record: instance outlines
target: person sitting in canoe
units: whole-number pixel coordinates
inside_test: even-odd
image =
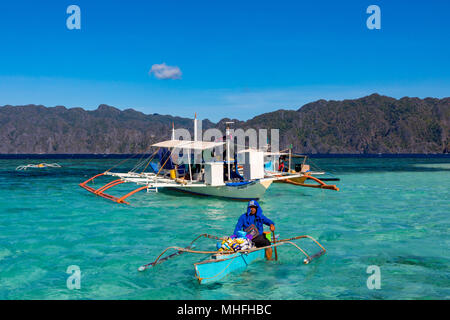
[[[256,200],[251,200],[248,204],[247,212],[240,216],[237,223],[233,234],[237,236],[238,231],[244,231],[253,236],[252,241],[256,247],[263,247],[271,245],[271,242],[267,238],[263,232],[263,224],[270,226],[270,229],[273,233],[275,230],[274,222],[262,214],[262,209],[259,204]],[[272,248],[266,248],[266,258],[271,261],[272,253]]]

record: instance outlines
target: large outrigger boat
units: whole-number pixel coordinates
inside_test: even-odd
[[[114,167],[102,173],[96,175],[81,183],[81,187],[94,194],[118,203],[130,204],[125,199],[142,190],[149,192],[170,191],[177,191],[195,195],[210,196],[243,201],[260,199],[273,182],[291,179],[302,178],[305,174],[301,172],[272,172],[265,170],[264,158],[268,155],[264,151],[250,149],[244,150],[244,165],[240,166],[237,162],[237,157],[231,158],[230,149],[229,128],[227,124],[226,142],[221,141],[217,142],[197,140],[196,121],[194,118],[194,140],[175,140],[175,131],[172,127],[172,138],[152,145],[156,150],[149,157],[138,162],[133,169],[127,172],[115,172],[111,171]],[[122,196],[114,196],[105,192],[111,188],[124,183],[132,183],[139,187]],[[226,156],[219,160],[209,157],[210,161],[206,161],[204,155],[210,153],[218,147],[222,147],[226,143]],[[96,188],[87,184],[102,176],[108,176],[116,179]],[[176,163],[181,149],[187,157],[186,163]],[[200,163],[194,163],[192,153],[194,152],[202,154]],[[158,161],[155,160],[157,154]]]
[[[292,177],[299,177],[301,174],[295,174],[280,176],[265,177],[262,169],[260,174],[253,172],[249,173],[245,172],[243,177],[230,166],[231,178],[224,182],[224,168],[228,166],[223,162],[215,162],[203,163],[203,166],[194,166],[189,162],[186,168],[176,168],[171,159],[172,148],[183,148],[189,152],[194,149],[205,150],[213,148],[221,143],[198,141],[168,140],[152,145],[160,148],[160,164],[158,165],[149,159],[147,169],[151,172],[133,170],[125,173],[107,171],[99,174],[83,182],[80,186],[97,195],[119,203],[127,203],[125,199],[141,190],[154,191],[154,192],[171,190],[178,191],[195,195],[212,196],[238,200],[256,200],[261,198],[273,181],[285,179]],[[137,184],[138,188],[121,197],[116,197],[104,192],[108,189],[126,182]],[[109,176],[118,178],[96,189],[87,184],[101,176]],[[253,157],[261,159],[259,165],[263,170],[262,157],[262,152],[257,152],[247,156],[251,162]],[[225,171],[225,178],[229,175]],[[250,163],[250,166],[259,164]]]

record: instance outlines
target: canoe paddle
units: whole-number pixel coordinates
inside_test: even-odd
[[[276,246],[274,247],[275,255],[275,261],[279,260],[278,259],[277,251],[277,247]],[[276,242],[276,240],[275,235],[273,230],[272,233],[273,241],[274,245]]]

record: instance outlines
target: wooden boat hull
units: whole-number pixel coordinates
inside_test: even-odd
[[[238,200],[257,200],[261,198],[274,180],[259,180],[257,181],[253,181],[242,185],[236,184],[220,186],[193,187],[188,185],[175,188],[169,188],[174,190],[196,195],[217,197]]]
[[[265,250],[259,250],[244,254],[246,253],[241,253],[222,255],[214,255],[208,260],[194,264],[196,277],[200,284],[204,284],[216,282],[222,279],[231,273],[235,273],[244,269],[253,261],[260,260],[265,258]]]

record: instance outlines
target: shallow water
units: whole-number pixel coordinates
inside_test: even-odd
[[[152,261],[162,250],[171,245],[185,246],[199,234],[227,235],[231,233],[239,215],[245,211],[246,203],[173,194],[141,192],[130,198],[131,206],[119,205],[93,195],[78,186],[83,180],[116,164],[121,160],[58,159],[45,161],[61,163],[62,168],[18,172],[13,169],[20,164],[37,163],[44,160],[0,160],[0,299],[434,299],[450,299],[450,238],[450,159],[372,159],[350,158],[328,159],[312,159],[320,167],[340,177],[339,192],[301,188],[283,184],[273,184],[261,202],[265,214],[274,221],[281,239],[307,233],[319,240],[328,250],[327,254],[308,265],[302,265],[302,258],[295,249],[284,246],[278,250],[279,262],[257,261],[243,272],[231,275],[219,283],[210,285],[199,285],[194,277],[193,265],[201,256],[184,254],[143,273],[137,271],[138,266]],[[80,266],[82,276],[80,290],[68,290],[66,269],[71,265]],[[381,290],[369,290],[366,284],[368,276],[366,270],[369,265],[378,265],[381,271]],[[118,195],[132,189],[132,185],[124,184],[110,190],[112,194]],[[205,239],[199,241],[199,249],[213,250],[215,241]],[[96,186],[108,180],[97,179]]]

